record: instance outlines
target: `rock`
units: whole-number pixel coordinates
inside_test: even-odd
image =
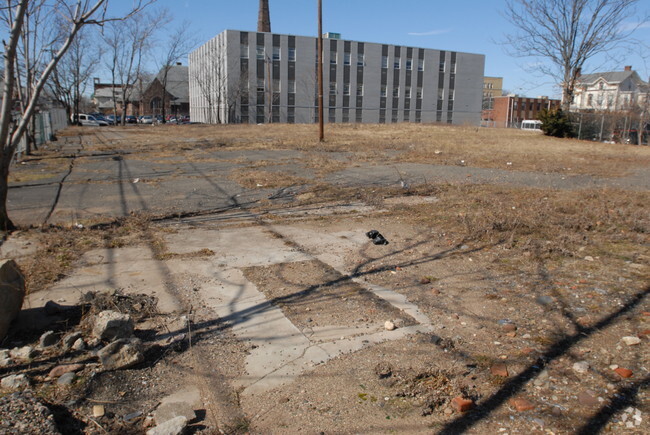
[[[81,338],[80,338],[76,340],[72,346],[72,349],[77,351],[81,351],[85,349],[86,347],[84,340]]]
[[[29,346],[25,346],[21,348],[15,348],[10,351],[10,356],[15,359],[24,361],[28,361],[32,359],[37,353],[33,347]]]
[[[594,407],[600,404],[598,400],[593,394],[593,392],[589,391],[585,391],[578,394],[578,401],[582,404],[590,407]]]
[[[395,329],[395,324],[391,321],[386,321],[384,325],[385,329],[389,331],[391,331]]]
[[[505,323],[507,324],[503,324],[501,328],[503,332],[510,333],[517,331],[517,326],[512,323]]]
[[[589,363],[586,361],[581,361],[573,364],[573,370],[578,373],[582,374],[587,373],[590,367]]]
[[[617,374],[623,378],[629,378],[633,376],[633,374],[632,370],[625,368],[619,367],[614,370]]]
[[[140,340],[135,338],[117,340],[107,345],[98,352],[98,356],[105,370],[116,370],[130,367],[144,361],[143,346]]]
[[[533,410],[535,407],[535,405],[527,399],[520,397],[516,398],[513,398],[509,400],[510,405],[514,407],[518,412],[521,412],[529,410]]]
[[[194,409],[189,403],[183,402],[166,402],[160,404],[158,408],[156,409],[154,417],[156,424],[163,423],[177,417],[181,416],[185,417],[187,421],[195,420],[196,416]]]
[[[17,316],[20,312],[25,295],[25,283],[24,276],[18,266],[12,259],[0,261],[0,342],[5,338],[11,323]]]
[[[641,339],[639,337],[633,336],[625,336],[627,337],[623,337],[622,340],[626,345],[630,346],[637,345],[641,343]]]
[[[490,371],[492,375],[502,377],[508,377],[509,375],[507,367],[505,363],[500,362],[495,364],[490,367]]]
[[[178,416],[159,425],[151,429],[146,432],[147,435],[178,435],[182,433],[187,425],[187,421],[186,417],[182,416]]]
[[[541,305],[547,306],[553,303],[553,298],[549,296],[545,295],[544,295],[536,298],[536,301]]]
[[[57,384],[60,385],[66,386],[71,385],[73,381],[77,378],[76,374],[73,372],[68,372],[59,377],[58,381],[57,379]]]
[[[595,261],[593,260],[595,259],[591,256],[586,256],[585,255],[584,260],[591,262]]]
[[[39,347],[41,348],[45,348],[53,346],[57,344],[59,340],[55,333],[52,331],[47,331],[40,336],[39,343]]]
[[[452,407],[456,410],[456,411],[461,413],[466,412],[474,408],[474,404],[473,400],[469,399],[466,399],[460,396],[454,398],[451,402]]]
[[[382,362],[378,363],[374,370],[379,379],[383,379],[391,377],[393,369],[391,365],[387,363],[380,363]]]
[[[6,367],[13,364],[13,361],[9,356],[5,357],[1,357],[0,355],[0,367]]]
[[[49,372],[48,377],[52,379],[57,378],[67,373],[72,372],[76,372],[81,370],[85,367],[84,364],[66,364],[64,365],[60,365],[55,367]]]
[[[81,338],[82,338],[82,336],[81,332],[74,332],[67,334],[62,338],[61,343],[64,351],[67,351],[71,349],[76,341]]]
[[[134,327],[134,322],[128,314],[124,314],[117,312],[108,310],[100,312],[94,319],[93,330],[93,336],[103,341],[109,341],[117,339],[129,338],[133,333]]]
[[[30,382],[28,377],[24,374],[20,374],[16,375],[12,375],[5,377],[0,381],[0,385],[3,389],[14,390],[21,390],[30,387]]]
[[[93,416],[96,417],[101,417],[105,415],[105,409],[103,405],[94,405],[92,410],[93,412]]]

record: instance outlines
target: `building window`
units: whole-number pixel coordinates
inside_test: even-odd
[[[395,58],[394,61],[394,69],[400,69],[400,62],[401,64],[400,58]]]
[[[280,47],[273,47],[273,60],[275,61],[279,61],[280,59]]]
[[[388,68],[388,56],[382,56],[382,62],[381,67],[384,68]]]
[[[291,124],[295,123],[295,108],[293,107],[288,107],[287,112],[287,123]]]
[[[405,98],[411,98],[411,87],[409,86],[408,85],[405,89]]]
[[[240,47],[240,58],[244,59],[248,59],[249,56],[248,51],[248,45],[246,44],[241,44]]]
[[[407,59],[406,62],[406,70],[412,70],[412,59]]]
[[[356,96],[363,96],[363,84],[358,84],[356,90]]]
[[[259,60],[264,60],[265,56],[264,46],[260,45],[258,45],[256,51],[256,58]]]
[[[258,78],[257,81],[257,92],[264,92],[265,90],[264,78]]]
[[[452,74],[456,74],[456,63],[452,63],[450,66],[450,73]]]
[[[397,87],[394,87],[393,92],[393,98],[398,98],[399,96],[399,86],[395,86]]]
[[[292,94],[296,93],[295,80],[289,80],[287,84],[287,88],[288,93]]]
[[[393,123],[397,123],[398,121],[398,111],[396,110],[392,110],[391,118],[391,122]]]
[[[416,93],[416,98],[418,99],[422,99],[423,95],[423,91],[422,87],[418,87]]]
[[[288,52],[288,61],[293,62],[295,62],[296,58],[296,51],[295,47],[289,47]]]
[[[448,100],[454,100],[455,91],[454,89],[450,89],[448,95]]]
[[[342,122],[345,123],[349,123],[349,109],[345,109],[345,107],[342,112]]]
[[[363,119],[362,114],[362,109],[357,109],[355,115],[355,120],[357,123],[361,123]]]
[[[363,67],[364,65],[364,53],[358,53],[357,56],[357,66],[359,67]]]
[[[600,94],[597,98],[597,104],[598,106],[602,106],[603,102],[603,96],[601,95]]]
[[[330,108],[328,112],[328,121],[331,123],[335,123],[336,121],[336,113],[334,108]]]
[[[280,80],[278,79],[273,79],[273,92],[275,93],[279,93],[280,91]]]
[[[350,65],[351,61],[351,54],[349,52],[345,52],[344,55],[344,65]]]
[[[337,52],[335,51],[331,51],[330,54],[330,64],[336,64],[337,62]]]
[[[380,97],[387,97],[387,89],[386,85],[383,85],[381,86]]]
[[[445,72],[445,61],[443,60],[444,61],[440,61],[439,67],[439,71],[441,72]]]
[[[604,84],[605,83],[601,82],[599,84],[599,90],[603,90],[604,88]]]
[[[444,98],[444,88],[439,88],[438,91],[438,100],[443,100]]]
[[[424,71],[424,59],[418,59],[418,71]]]
[[[330,85],[329,91],[330,95],[336,95],[337,87],[335,82],[331,82]]]
[[[349,83],[345,83],[344,85],[343,94],[349,96],[350,94],[350,85]]]
[[[256,123],[258,124],[262,124],[265,122],[264,111],[264,106],[257,106],[256,117]]]

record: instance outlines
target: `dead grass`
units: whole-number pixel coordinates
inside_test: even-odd
[[[197,158],[216,149],[289,149],[310,152],[350,152],[350,158],[344,162],[337,162],[335,168],[360,162],[393,163],[399,161],[447,165],[464,160],[468,166],[524,171],[550,172],[572,174],[586,174],[600,176],[619,176],[650,165],[650,149],[646,147],[552,138],[529,132],[511,129],[493,129],[458,126],[404,123],[389,125],[369,125],[339,124],[326,126],[326,142],[318,143],[316,126],[303,124],[231,125],[222,126],[200,125],[167,125],[153,127],[114,127],[100,132],[114,132],[110,140],[105,139],[102,148],[119,148],[123,144],[145,153],[161,157],[172,157],[182,150],[190,158]],[[318,166],[321,156],[310,154],[308,159],[310,167]],[[96,136],[96,129],[74,129],[88,136]]]
[[[295,185],[309,184],[310,180],[294,176],[281,172],[259,170],[257,169],[241,168],[232,172],[229,178],[246,188],[252,189],[257,188],[274,188],[287,187]]]

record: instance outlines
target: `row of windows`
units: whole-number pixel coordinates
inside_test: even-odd
[[[363,119],[363,113],[361,109],[354,109],[344,108],[341,113],[342,117],[341,121],[345,123],[350,122],[350,110],[354,110],[355,114],[355,121],[360,124]],[[257,123],[264,123],[268,120],[266,115],[264,106],[260,105],[256,107],[255,119]],[[270,121],[276,123],[280,123],[280,110],[279,106],[272,106]],[[240,119],[242,123],[248,123],[250,118],[250,114],[247,106],[242,106]],[[295,123],[295,107],[287,107],[287,123]],[[331,124],[336,122],[336,109],[330,108],[328,111],[328,120]],[[399,122],[399,116],[400,112],[397,110],[391,110],[391,122],[395,123]],[[403,120],[409,120],[411,115],[411,110],[402,110]],[[415,111],[415,122],[421,122],[422,115],[421,111]],[[386,113],[381,113],[379,119],[379,123],[386,123]],[[438,122],[442,121],[442,111],[438,111],[436,117]],[[317,113],[318,111],[316,108],[316,114],[314,118],[314,122],[318,121]],[[452,119],[448,117],[447,122],[452,124]]]
[[[256,59],[261,60],[266,60],[266,55],[265,46],[259,44],[256,48]],[[240,44],[240,57],[243,59],[249,59],[249,47],[245,44]],[[272,60],[277,61],[281,60],[280,47],[274,46],[272,49]],[[292,62],[296,62],[296,51],[295,47],[288,47],[288,61]],[[365,65],[365,57],[364,53],[357,53],[357,66],[361,67]],[[330,51],[330,64],[338,64],[338,55],[337,51]],[[351,53],[345,51],[343,61],[343,65],[351,65]],[[405,70],[413,70],[413,59],[407,58],[405,61]],[[417,65],[418,71],[424,71],[424,59],[417,59]],[[401,69],[401,58],[398,57],[394,59],[394,69]],[[388,68],[388,56],[383,55],[381,67],[385,69]],[[446,63],[443,59],[439,64],[439,72],[446,72]],[[450,63],[450,74],[456,74],[456,63]]]

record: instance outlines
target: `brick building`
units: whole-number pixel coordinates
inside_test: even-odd
[[[165,115],[184,116],[189,115],[189,90],[188,67],[177,64],[169,68],[165,90],[165,96],[164,100],[165,106]],[[145,90],[142,96],[142,113],[148,115],[162,115],[163,75],[163,69],[158,74]]]
[[[512,128],[519,128],[521,121],[526,120],[534,120],[538,118],[538,113],[543,109],[559,108],[562,101],[555,99],[550,99],[546,97],[529,98],[513,95],[493,97],[493,109],[482,110],[482,125],[487,127]]]

